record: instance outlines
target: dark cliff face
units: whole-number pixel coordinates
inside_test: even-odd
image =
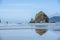
[[[29,21],[32,23],[32,22],[37,23],[48,23],[49,20],[47,19],[49,19],[47,15],[42,11],[41,11],[37,13],[33,22],[33,20]]]

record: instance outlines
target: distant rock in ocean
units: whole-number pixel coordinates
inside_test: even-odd
[[[60,22],[60,16],[54,16],[49,19],[50,20],[56,22]]]

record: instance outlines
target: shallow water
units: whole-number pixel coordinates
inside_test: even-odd
[[[51,28],[50,27],[47,27],[52,30],[49,30],[44,34],[43,35],[39,35],[38,33],[36,33],[35,29],[19,29],[19,30],[0,30],[0,40],[59,40],[60,37],[60,32],[59,31],[52,31],[53,28],[56,29],[54,28],[55,26],[53,27],[51,26]],[[19,25],[19,26],[11,26],[11,27],[10,26],[7,26],[7,27],[0,27],[0,29],[2,28],[35,28],[33,26],[21,26]],[[52,29],[51,28],[52,28]]]

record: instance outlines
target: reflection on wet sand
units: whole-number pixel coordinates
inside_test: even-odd
[[[36,34],[37,32],[40,36],[41,35],[45,34],[48,30],[49,29],[41,29],[40,27],[36,26],[35,25],[36,29],[35,28]],[[37,29],[38,28],[40,29]]]

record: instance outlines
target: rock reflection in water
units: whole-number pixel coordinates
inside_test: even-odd
[[[49,30],[47,29],[40,28],[43,27],[45,25],[41,26],[35,26],[36,30],[35,28],[36,33],[38,33],[40,35],[46,34],[45,33]]]

